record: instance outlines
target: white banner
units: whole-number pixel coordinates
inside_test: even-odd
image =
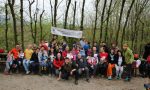
[[[82,33],[84,32],[80,31],[70,30],[64,29],[53,27],[51,29],[51,33],[57,35],[69,37],[78,38],[82,38]]]

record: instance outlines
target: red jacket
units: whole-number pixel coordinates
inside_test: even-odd
[[[147,61],[150,65],[150,54],[147,58]]]
[[[19,51],[15,48],[14,48],[9,52],[12,53],[15,59],[15,60],[19,58]]]
[[[56,60],[56,58],[53,62],[54,67],[57,69],[58,69],[63,66],[64,62],[64,60],[59,60],[61,59]]]
[[[62,54],[63,58],[67,57],[67,55],[68,51],[63,51]]]

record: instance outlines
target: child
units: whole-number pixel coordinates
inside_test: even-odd
[[[10,67],[12,64],[12,60],[13,62],[14,58],[12,54],[8,53],[6,62],[6,66],[4,72],[5,75],[9,75]]]
[[[46,50],[45,50],[43,46],[42,45],[40,52],[38,53],[38,57],[40,64],[40,74],[41,76],[41,71],[42,71],[46,72],[48,64],[47,66],[47,64],[48,54]]]
[[[24,58],[24,54],[22,50],[20,50],[19,55],[19,63],[21,66]]]

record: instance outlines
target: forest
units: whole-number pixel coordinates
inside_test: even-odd
[[[106,42],[109,46],[113,41],[121,48],[122,44],[126,42],[129,44],[134,53],[139,53],[139,54],[143,53],[143,48],[145,44],[150,42],[150,0],[0,0],[0,48],[4,48],[8,51],[17,44],[21,44],[23,50],[27,44],[32,43],[38,44],[42,40],[50,41],[53,35],[50,33],[51,27],[57,27],[67,29],[75,30],[79,30],[83,31],[83,35],[87,40],[91,42],[91,46],[95,42],[99,43],[102,41]],[[73,43],[77,39],[58,36],[60,41],[63,39],[69,43]]]

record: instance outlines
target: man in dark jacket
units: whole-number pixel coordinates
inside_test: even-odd
[[[39,49],[38,48],[34,48],[33,51],[30,61],[31,67],[30,67],[32,72],[35,74],[36,73],[38,73],[39,68],[39,64],[38,55]]]
[[[78,54],[77,64],[78,68],[78,71],[79,75],[80,75],[85,72],[86,76],[86,81],[89,82],[89,70],[87,66],[87,62],[81,57],[81,54]]]

